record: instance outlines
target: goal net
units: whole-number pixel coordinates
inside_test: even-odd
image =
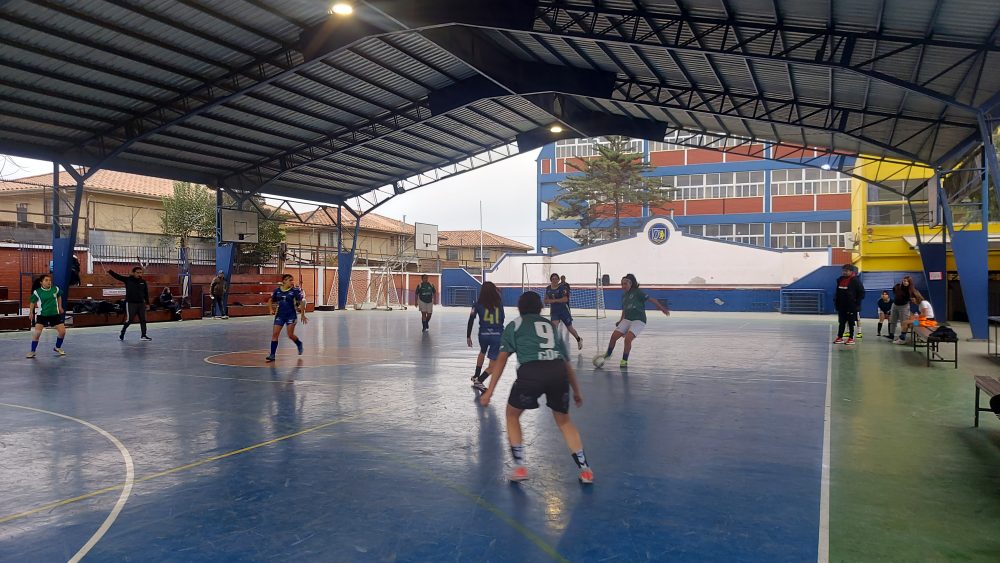
[[[544,298],[546,289],[550,284],[550,276],[554,273],[565,277],[565,283],[570,287],[570,299],[569,303],[571,315],[575,318],[606,318],[605,295],[600,264],[596,262],[561,263],[537,262],[537,263],[522,263],[522,292],[535,291]]]

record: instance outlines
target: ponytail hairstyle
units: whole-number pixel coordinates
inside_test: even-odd
[[[636,278],[633,273],[628,273],[622,278],[629,280],[631,284],[630,291],[639,288],[639,284]]]

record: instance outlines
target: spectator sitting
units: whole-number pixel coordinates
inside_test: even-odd
[[[159,296],[157,302],[159,307],[172,311],[175,320],[180,319],[180,306],[175,301],[169,287],[165,287]]]

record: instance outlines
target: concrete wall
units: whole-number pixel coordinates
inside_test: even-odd
[[[543,284],[552,271],[567,276],[567,282],[576,285],[594,283],[597,271],[593,264],[575,265],[570,263],[599,263],[601,273],[610,275],[611,286],[616,286],[624,274],[633,273],[644,286],[701,286],[730,287],[763,286],[776,287],[786,285],[822,266],[830,265],[827,251],[779,251],[683,235],[668,218],[652,218],[644,227],[642,232],[634,238],[586,247],[552,256],[526,255],[506,255],[485,278],[499,285],[522,285],[522,264],[531,263],[545,264],[528,266],[530,282],[535,285],[537,277]],[[651,231],[655,229],[666,229],[666,240],[659,245],[651,241]]]

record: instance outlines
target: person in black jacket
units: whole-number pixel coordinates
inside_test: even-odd
[[[108,275],[124,283],[126,291],[125,308],[125,319],[119,336],[119,340],[124,340],[125,333],[134,317],[138,316],[141,329],[141,340],[147,341],[152,340],[146,333],[146,308],[149,303],[148,285],[142,277],[143,269],[137,266],[132,269],[131,275],[126,277],[108,269]]]
[[[838,315],[838,328],[837,337],[834,341],[835,344],[844,343],[848,345],[854,345],[855,322],[860,305],[864,297],[864,289],[851,264],[844,264],[842,271],[842,276],[838,278],[834,302]],[[846,324],[849,331],[846,343],[843,336]]]

